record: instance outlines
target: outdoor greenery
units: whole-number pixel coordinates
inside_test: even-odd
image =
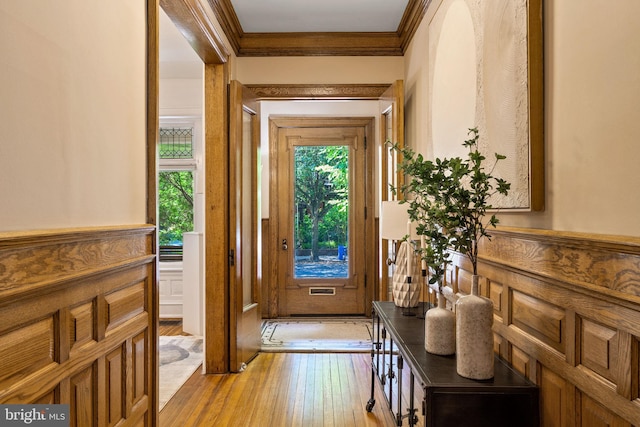
[[[193,231],[193,173],[190,171],[163,171],[159,173],[158,191],[159,195],[159,246],[180,245],[181,247],[183,239],[183,233]]]
[[[489,201],[494,194],[507,195],[511,185],[503,179],[493,175],[497,163],[507,157],[496,153],[494,163],[488,171],[484,167],[485,156],[478,149],[479,134],[477,128],[469,129],[470,138],[462,144],[469,149],[467,159],[457,157],[446,159],[425,160],[421,154],[416,155],[410,148],[393,147],[403,154],[400,169],[409,177],[401,188],[391,190],[403,192],[409,204],[408,212],[411,220],[417,222],[417,233],[426,238],[427,246],[417,250],[433,272],[430,283],[440,283],[445,272],[450,248],[467,256],[473,266],[473,274],[477,274],[478,252],[478,243],[482,237],[491,238],[487,228],[497,226],[498,220],[494,214],[486,216],[488,210],[492,208]]]
[[[312,261],[318,261],[320,248],[336,248],[340,245],[346,246],[347,239],[348,211],[348,146],[298,146],[295,150],[295,201],[297,208],[296,228],[297,248],[304,249],[311,249],[311,257]]]

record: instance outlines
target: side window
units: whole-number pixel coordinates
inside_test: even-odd
[[[183,233],[193,231],[194,217],[193,194],[193,171],[164,171],[160,170],[159,175],[158,189],[159,195],[159,233],[160,261],[177,261],[182,260]]]
[[[169,123],[161,121],[161,126],[159,130],[159,149],[158,195],[158,230],[160,253],[160,261],[181,261],[183,250],[183,233],[195,231],[196,213],[194,202],[194,196],[198,171],[196,157],[197,151],[197,130],[194,123]]]

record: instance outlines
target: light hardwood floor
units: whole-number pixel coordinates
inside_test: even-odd
[[[377,387],[375,394],[376,403],[371,413],[366,411],[365,406],[370,397],[371,358],[369,353],[260,353],[247,367],[244,372],[237,374],[202,375],[198,370],[164,407],[160,414],[160,427],[184,426],[229,427],[241,426],[264,427],[333,426],[337,427],[364,426],[392,426],[396,424],[387,410],[384,398]]]

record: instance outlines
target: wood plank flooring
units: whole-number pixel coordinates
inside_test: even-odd
[[[376,403],[371,413],[366,411],[365,406],[370,397],[371,377],[369,354],[327,353],[260,353],[247,367],[244,372],[236,374],[202,375],[199,371],[194,374],[167,404],[160,413],[160,427],[185,426],[210,426],[214,427],[241,426],[264,427],[332,426],[336,427],[365,426],[394,426],[395,422],[387,410],[386,402],[377,386],[375,393]]]
[[[159,323],[159,336],[164,336],[191,335],[184,332],[182,328],[182,319],[162,319]]]

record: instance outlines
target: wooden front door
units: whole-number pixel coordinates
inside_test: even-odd
[[[276,119],[277,134],[275,151],[271,157],[276,178],[275,191],[271,193],[276,230],[272,244],[276,254],[278,301],[278,316],[315,315],[366,315],[370,310],[373,285],[373,270],[367,267],[375,266],[375,246],[368,243],[374,240],[373,215],[373,157],[367,147],[367,139],[373,127],[373,119],[322,119],[301,118],[297,119]]]

